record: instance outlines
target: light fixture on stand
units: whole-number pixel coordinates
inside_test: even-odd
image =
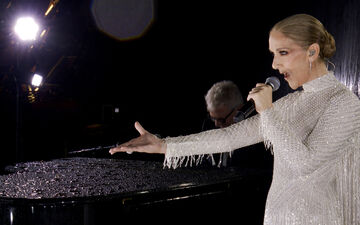
[[[14,31],[18,38],[20,42],[23,42],[27,44],[31,44],[38,38],[39,34],[40,27],[38,23],[36,23],[35,19],[26,15],[25,17],[21,17],[17,19],[14,27]],[[21,119],[20,88],[20,84],[18,74],[13,74],[14,79],[16,88],[16,149],[15,147],[16,155],[16,161],[22,160],[21,147],[20,148],[21,142]],[[17,73],[18,73],[20,64],[20,52],[17,52],[16,61]],[[39,83],[39,79],[36,75],[35,82]],[[41,78],[39,86],[41,84]]]

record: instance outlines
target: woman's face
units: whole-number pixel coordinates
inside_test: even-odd
[[[284,79],[288,82],[289,86],[294,90],[301,86],[305,83],[311,80],[309,59],[306,51],[301,46],[297,44],[291,39],[285,36],[279,31],[274,30],[270,32],[269,43],[269,49],[273,54],[273,60],[272,67],[277,70],[284,75]]]

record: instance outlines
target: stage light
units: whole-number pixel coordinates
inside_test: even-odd
[[[20,17],[16,22],[14,29],[19,38],[24,41],[35,40],[39,30],[39,26],[32,17]]]
[[[33,79],[32,77],[32,82],[31,82],[33,86],[38,87],[41,85],[43,78],[42,76],[38,74],[34,74]]]
[[[51,3],[50,4],[46,12],[45,11],[45,16],[47,16],[54,7],[54,5],[55,4]]]
[[[40,36],[41,38],[46,34],[47,30],[45,29],[41,32]]]

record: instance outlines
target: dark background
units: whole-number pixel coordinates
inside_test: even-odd
[[[332,61],[336,66],[335,75],[358,95],[359,91],[359,9],[359,2],[354,0],[286,1],[275,0],[266,2],[250,1],[154,1],[152,22],[142,36],[134,39],[121,40],[108,35],[97,26],[92,11],[93,1],[85,0],[60,0],[51,14],[45,18],[43,14],[49,5],[49,1],[12,0],[0,2],[0,84],[1,164],[5,165],[12,162],[54,158],[65,156],[71,151],[123,142],[138,135],[132,124],[137,120],[150,132],[160,134],[164,137],[182,135],[199,132],[206,113],[204,95],[214,82],[227,79],[232,80],[239,86],[245,99],[249,90],[258,82],[263,82],[269,75],[281,76],[271,68],[272,57],[268,50],[268,32],[274,23],[290,15],[297,13],[307,13],[317,17],[334,36],[337,43],[337,52]],[[15,18],[22,13],[34,14],[49,31],[45,37],[33,43],[33,47],[18,42],[12,29]],[[35,98],[30,103],[28,85],[31,75],[35,70],[45,75],[45,82],[35,94]],[[20,100],[20,136],[18,148],[16,152],[16,93],[14,75],[21,83]],[[281,89],[274,94],[275,100],[291,91],[281,78]],[[114,25],[119,23],[119,18],[113,18]],[[114,108],[119,108],[119,113],[114,112]]]

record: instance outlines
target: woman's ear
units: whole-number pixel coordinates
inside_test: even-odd
[[[315,43],[313,43],[313,44],[309,46],[308,51],[308,56],[310,61],[315,61],[318,57],[320,53],[320,48],[319,44]]]

